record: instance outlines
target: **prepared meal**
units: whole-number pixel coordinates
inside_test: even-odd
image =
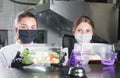
[[[113,52],[114,54],[114,48],[112,44],[108,44],[98,43],[83,43],[79,44],[75,44],[74,47],[74,52],[79,52],[80,53],[79,56],[77,56],[78,59],[85,60],[111,60],[112,58]]]
[[[25,64],[29,64],[31,63],[38,64],[58,64],[60,61],[60,48],[56,46],[49,45],[45,44],[31,44],[29,45],[23,45],[22,49],[21,52],[22,50],[21,56],[23,57],[23,61],[21,61]]]

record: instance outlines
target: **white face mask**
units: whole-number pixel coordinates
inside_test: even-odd
[[[78,33],[80,34],[75,34],[75,38],[78,43],[89,43],[92,38],[92,34],[82,34]]]

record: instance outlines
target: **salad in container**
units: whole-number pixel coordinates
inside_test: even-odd
[[[21,57],[23,57],[22,63],[24,64],[28,64],[32,63],[36,65],[51,64],[58,64],[59,63],[61,58],[60,57],[60,51],[61,51],[60,47],[54,45],[44,44],[26,44],[22,46],[21,51]]]

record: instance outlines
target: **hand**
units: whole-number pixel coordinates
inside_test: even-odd
[[[113,65],[115,61],[117,58],[117,53],[114,52],[111,60],[103,60],[100,62],[104,65]]]
[[[28,64],[24,64],[22,63],[23,57],[20,56],[20,52],[18,51],[15,57],[12,61],[11,66],[13,68],[23,68],[23,66],[28,66],[32,64],[33,63]]]
[[[86,62],[80,59],[79,60],[79,56],[81,56],[80,52],[76,52],[72,51],[70,57],[68,61],[68,66],[75,66],[79,65],[80,67],[84,65],[82,64]]]

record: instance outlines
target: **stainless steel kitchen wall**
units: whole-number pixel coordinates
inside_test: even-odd
[[[70,21],[74,21],[77,17],[79,17],[83,15],[89,16],[94,22],[95,26],[95,33],[99,36],[106,40],[107,41],[111,42],[115,42],[117,41],[118,23],[118,10],[119,10],[114,4],[104,3],[91,3],[76,1],[53,1],[52,3],[51,1],[50,8],[50,9],[64,17],[70,20]]]
[[[65,34],[70,35],[72,31],[71,32],[72,26],[71,22],[73,22],[76,18],[81,16],[84,15],[88,16],[94,21],[95,27],[95,31],[96,35],[97,35],[107,41],[113,43],[117,41],[118,23],[118,13],[119,9],[113,4],[107,3],[92,3],[88,2],[74,1],[60,1],[50,0],[50,3],[46,3],[42,5],[38,5],[30,10],[32,12],[37,15],[37,16],[40,21],[42,16],[43,20],[41,21],[46,20],[43,22],[48,24],[44,24],[44,26],[51,26],[45,28],[51,28],[56,26],[57,31],[63,34]],[[47,23],[48,21],[50,24]],[[65,21],[66,20],[68,21]]]

